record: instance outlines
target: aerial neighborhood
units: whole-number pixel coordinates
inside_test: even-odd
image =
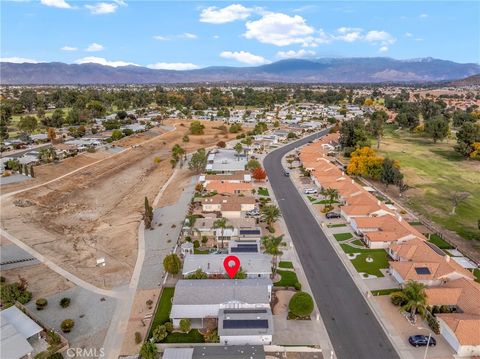
[[[46,0],[34,1],[0,1],[2,18],[0,49],[0,359],[480,359],[480,17],[478,1],[252,1],[230,3],[219,1]]]

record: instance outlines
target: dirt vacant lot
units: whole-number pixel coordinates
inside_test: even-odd
[[[223,124],[216,122],[205,122],[205,134],[200,136],[191,136],[188,143],[182,143],[183,136],[189,133],[189,121],[169,120],[166,124],[175,125],[177,130],[153,137],[145,134],[145,141],[134,140],[135,147],[121,153],[113,155],[73,174],[39,187],[22,192],[2,200],[1,225],[6,231],[79,277],[99,287],[110,289],[128,283],[135,264],[137,251],[137,231],[142,215],[145,195],[151,202],[172,171],[170,163],[170,149],[177,142],[188,151],[213,145],[219,141],[231,139],[234,135],[223,134],[220,130],[212,128]],[[96,260],[102,257],[106,260],[106,267],[96,267]],[[69,172],[60,170],[62,164],[58,164],[57,172],[63,174]],[[154,161],[156,157],[161,157],[161,162]],[[130,144],[133,140],[125,140]],[[69,171],[75,170],[69,166]]]

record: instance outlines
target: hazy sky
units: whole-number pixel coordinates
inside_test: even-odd
[[[236,2],[103,0],[98,2],[61,0],[23,0],[9,1],[1,0],[1,61],[24,62],[40,62],[59,61],[69,63],[95,62],[116,66],[134,64],[156,68],[186,69],[214,65],[252,66],[289,58],[344,57],[363,57],[384,56],[402,59],[432,57],[462,62],[480,62],[480,1],[462,2],[377,1],[361,2],[294,1]]]

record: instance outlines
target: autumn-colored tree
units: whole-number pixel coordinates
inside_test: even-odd
[[[352,152],[350,161],[347,170],[348,174],[367,177],[375,179],[379,178],[382,172],[383,161],[384,161],[383,157],[377,156],[375,151],[369,147],[362,147]]]
[[[252,172],[252,177],[256,180],[258,181],[262,181],[266,179],[267,175],[266,171],[263,168],[259,167],[257,168],[255,168]]]
[[[226,147],[226,143],[224,141],[220,141],[215,145],[220,148],[224,148]]]

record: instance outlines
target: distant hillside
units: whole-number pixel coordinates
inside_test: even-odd
[[[183,71],[165,70],[156,70],[136,66],[112,67],[95,64],[68,64],[56,62],[32,64],[0,63],[1,84],[116,84],[129,83],[133,84],[164,83],[233,82],[231,83],[248,82],[321,83],[374,83],[397,82],[416,83],[457,80],[480,73],[480,66],[476,64],[461,64],[449,61],[429,58],[409,60],[399,60],[380,58],[329,58],[313,60],[296,59],[284,60],[269,64],[256,67],[210,67],[194,70]]]
[[[480,74],[475,75],[471,76],[470,76],[466,78],[450,82],[449,84],[453,86],[472,86],[476,85],[480,86]]]

